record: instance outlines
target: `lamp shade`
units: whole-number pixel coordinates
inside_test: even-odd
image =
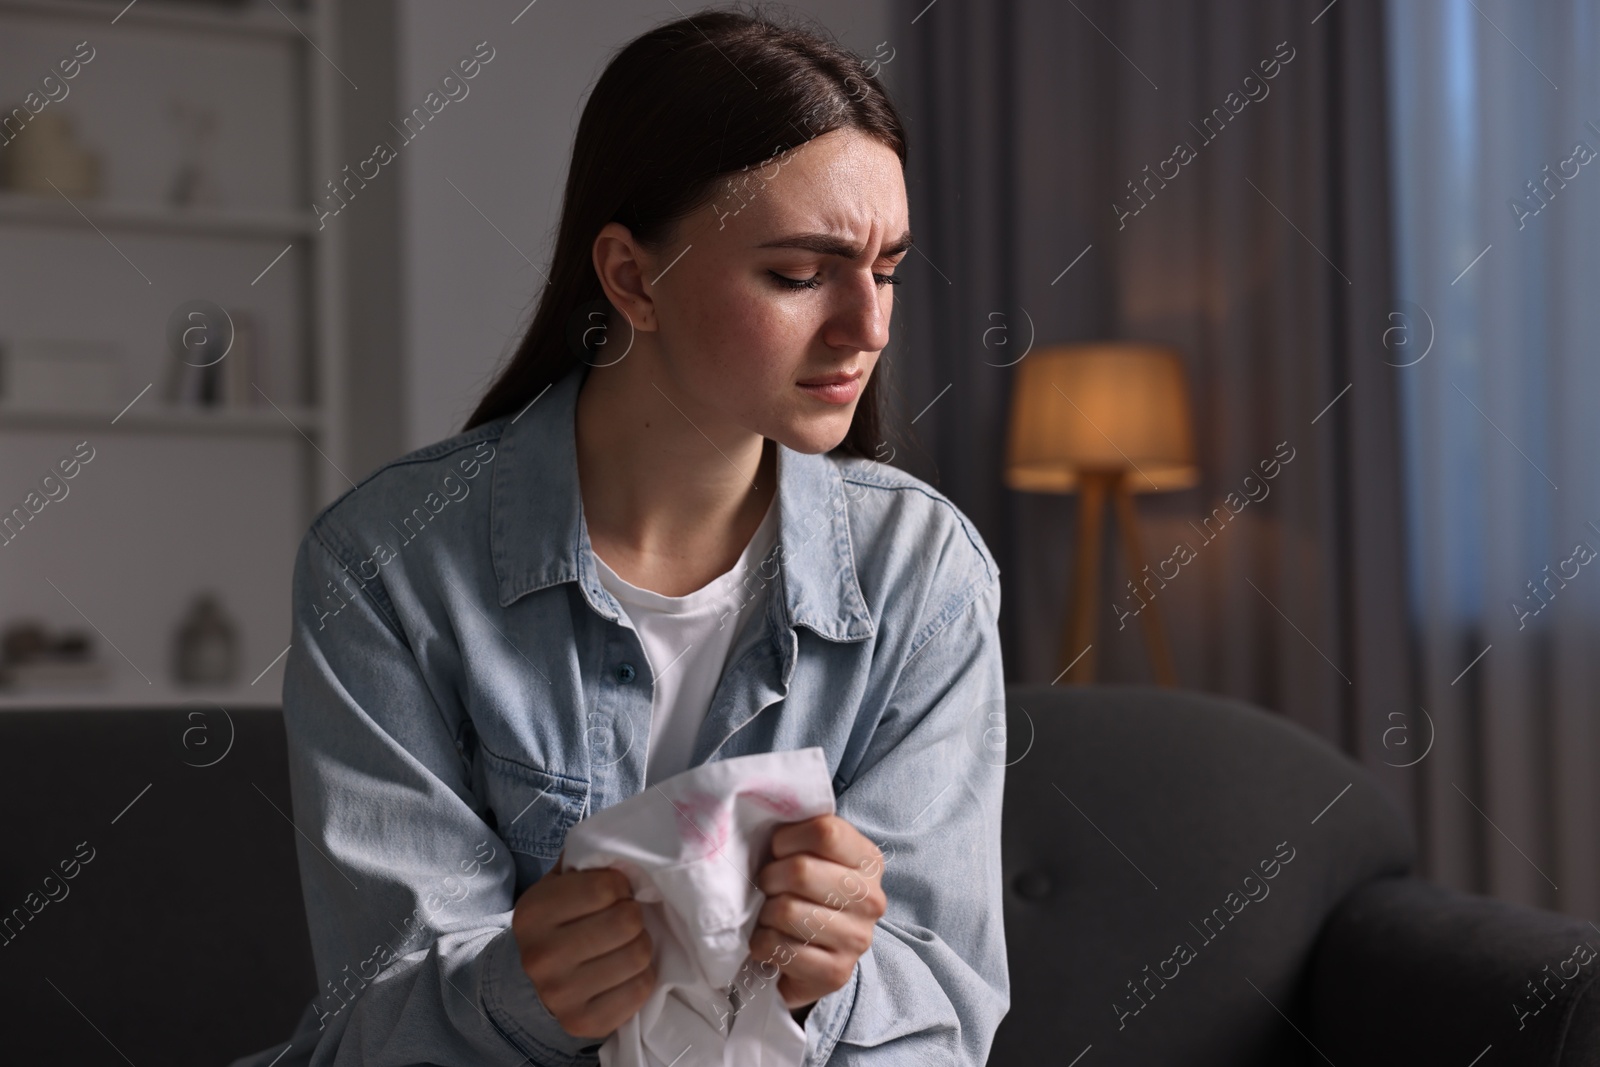
[[[1170,346],[1152,343],[1110,341],[1049,346],[1031,353],[1017,365],[1013,386],[1005,479],[1009,488],[1038,492],[1069,492],[1077,486],[1081,471],[1124,471],[1129,492],[1146,492],[1187,488],[1198,482],[1188,391],[1180,353]]]

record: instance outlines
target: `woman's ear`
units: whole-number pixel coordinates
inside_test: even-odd
[[[617,222],[608,222],[596,236],[592,250],[593,267],[607,298],[614,307],[619,310],[636,330],[653,331],[655,327],[654,301],[647,278],[652,276],[653,256],[635,240],[628,228]]]

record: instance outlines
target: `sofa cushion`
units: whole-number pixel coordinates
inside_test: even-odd
[[[1003,845],[1012,1006],[995,1039],[993,1063],[1068,1063],[1092,1045],[1092,1067],[1322,1063],[1305,1039],[1307,961],[1329,912],[1355,887],[1377,876],[1408,872],[1415,856],[1410,830],[1391,800],[1360,767],[1308,731],[1242,702],[1152,686],[1012,687],[1006,721]]]

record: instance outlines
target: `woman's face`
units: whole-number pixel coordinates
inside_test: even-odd
[[[825,452],[843,440],[864,387],[888,341],[894,283],[887,282],[909,247],[908,207],[901,165],[894,151],[857,130],[841,129],[822,135],[762,167],[751,167],[721,185],[710,206],[685,219],[660,254],[643,258],[640,286],[649,296],[648,347],[654,350],[656,385],[709,437],[743,429],[807,453]],[[852,385],[833,392],[800,384],[841,374],[858,376]]]

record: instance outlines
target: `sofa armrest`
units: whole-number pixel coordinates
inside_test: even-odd
[[[1482,1064],[1511,1063],[1541,1067],[1600,1067],[1600,932],[1587,923],[1558,914],[1448,890],[1415,878],[1382,878],[1353,891],[1329,916],[1314,950],[1310,975],[1311,1041],[1331,1061],[1382,1067],[1429,1063],[1474,1064],[1491,1046],[1495,1052]]]

